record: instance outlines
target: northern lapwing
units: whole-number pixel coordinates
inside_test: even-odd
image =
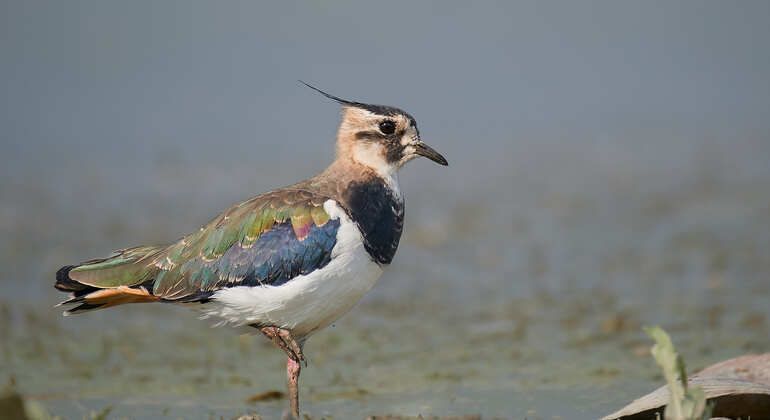
[[[396,107],[367,104],[343,99],[306,85],[342,105],[342,119],[337,132],[336,160],[319,175],[290,186],[273,190],[232,206],[197,231],[169,244],[121,249],[109,256],[63,267],[56,274],[55,288],[72,294],[63,304],[75,305],[63,314],[70,315],[129,303],[152,302],[183,304],[198,310],[203,318],[214,318],[219,325],[257,329],[288,355],[287,369],[290,416],[299,417],[298,380],[304,359],[303,346],[309,336],[330,324],[351,309],[374,284],[394,258],[402,232],[404,219],[404,199],[399,187],[397,172],[405,163],[421,155],[446,166],[446,158],[421,141],[415,118]]]

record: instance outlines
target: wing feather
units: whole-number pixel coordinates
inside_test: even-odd
[[[281,284],[300,274],[306,274],[325,265],[331,257],[331,251],[335,243],[339,220],[332,220],[323,208],[324,199],[306,191],[286,190],[262,195],[261,199],[248,201],[229,210],[198,232],[172,245],[156,261],[159,271],[154,283],[153,294],[168,300],[189,300],[195,296],[208,296],[212,292],[221,288],[242,285],[276,285]]]
[[[322,206],[329,198],[303,190],[278,190],[255,197],[231,207],[194,233],[186,236],[174,243],[162,246],[142,246],[120,250],[106,258],[92,260],[76,265],[63,267],[57,274],[56,288],[70,293],[78,303],[86,302],[78,309],[87,310],[110,306],[107,301],[113,299],[117,304],[156,299],[187,302],[206,299],[217,289],[241,285],[280,285],[301,274],[307,274],[326,265],[331,260],[331,252],[335,244],[339,220],[330,218]],[[98,292],[105,289],[115,289],[121,293]],[[147,295],[139,295],[142,289]]]

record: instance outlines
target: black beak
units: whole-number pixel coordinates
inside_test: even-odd
[[[413,145],[416,154],[423,156],[439,164],[444,166],[448,166],[448,162],[442,155],[432,148],[426,144],[420,141]]]

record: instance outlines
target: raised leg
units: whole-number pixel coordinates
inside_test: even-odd
[[[301,367],[301,363],[307,364],[302,351],[302,342],[297,342],[293,337],[289,331],[278,327],[256,327],[277,346],[283,350],[287,355],[287,378],[288,394],[290,406],[290,414],[292,419],[299,419],[299,407],[298,384]]]

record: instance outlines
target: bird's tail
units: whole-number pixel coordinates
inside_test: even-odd
[[[149,302],[161,300],[152,294],[152,288],[158,269],[156,261],[159,255],[164,251],[165,247],[144,246],[121,250],[106,258],[91,260],[75,265],[70,265],[63,267],[57,271],[54,287],[61,291],[70,293],[70,299],[63,301],[59,305],[77,305],[64,312],[64,316],[129,303]]]

